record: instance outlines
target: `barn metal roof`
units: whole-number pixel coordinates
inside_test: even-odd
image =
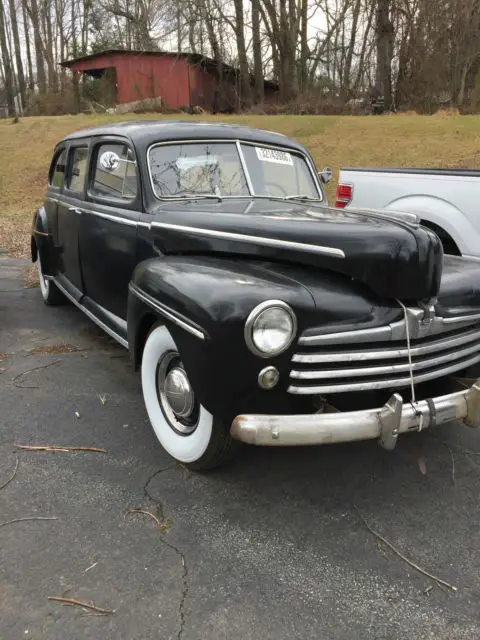
[[[145,56],[143,55],[153,56],[179,58],[186,59],[193,64],[205,67],[208,70],[217,70],[221,66],[224,73],[239,74],[239,69],[225,63],[217,61],[201,54],[184,52],[174,52],[142,50],[109,49],[69,60],[62,61],[59,66],[70,68],[77,63],[92,61],[101,57],[106,57],[114,55],[131,56]],[[278,90],[278,84],[270,80],[264,80],[265,87],[275,90]]]

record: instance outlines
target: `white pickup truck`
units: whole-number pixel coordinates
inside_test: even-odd
[[[357,208],[413,213],[419,216],[423,225],[433,229],[441,239],[446,253],[474,258],[480,261],[480,203],[477,199],[480,195],[480,170],[430,169],[379,169],[345,168],[340,171],[335,206],[342,208],[351,206]]]

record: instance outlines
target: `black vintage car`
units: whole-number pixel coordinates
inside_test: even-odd
[[[144,403],[157,438],[170,455],[194,469],[207,469],[230,459],[240,441],[261,445],[301,445],[376,439],[389,450],[394,447],[399,433],[418,430],[458,418],[478,427],[480,407],[475,365],[480,362],[480,264],[460,258],[443,256],[441,241],[412,215],[329,209],[311,157],[301,145],[281,135],[245,127],[196,122],[146,121],[117,124],[76,132],[57,144],[50,168],[46,204],[36,212],[33,224],[32,259],[38,262],[42,296],[48,305],[70,300],[129,351],[134,367],[141,369]]]

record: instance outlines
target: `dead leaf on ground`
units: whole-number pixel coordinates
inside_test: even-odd
[[[427,469],[425,457],[423,455],[419,455],[417,459],[418,464],[420,472],[423,474],[421,475],[426,475],[427,473]]]
[[[85,350],[77,345],[67,343],[62,344],[44,345],[35,347],[27,352],[29,356],[41,355],[60,354],[79,352]]]

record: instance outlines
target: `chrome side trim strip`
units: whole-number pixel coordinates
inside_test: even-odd
[[[83,305],[79,302],[60,284],[56,278],[53,278],[55,284],[69,300],[102,329],[124,347],[128,349],[128,341],[123,338],[99,319]]]
[[[294,354],[292,358],[292,362],[306,364],[325,363],[356,362],[394,358],[399,358],[408,357],[408,348],[400,348],[398,349],[372,349],[368,351],[358,351],[331,353]],[[474,341],[480,340],[480,330],[477,329],[461,335],[437,340],[415,347],[411,347],[411,356],[413,357],[450,349],[464,345]]]
[[[100,212],[93,210],[84,208],[81,210],[85,213],[91,214],[98,217],[102,218],[128,226],[137,226],[138,222],[134,220]]]
[[[357,391],[368,391],[381,389],[406,387],[410,385],[410,376],[404,378],[392,379],[377,381],[368,381],[337,384],[331,385],[301,386],[292,385],[288,387],[287,391],[292,394],[299,395],[305,395],[335,393]],[[415,375],[414,380],[415,384],[439,378],[459,370],[463,369],[480,361],[480,353],[473,357],[443,368],[425,374]]]
[[[148,294],[140,290],[134,283],[129,283],[129,291],[138,298],[147,304],[159,313],[199,339],[205,340],[206,335],[204,332],[198,329],[184,320],[177,316],[175,312],[156,300]]]
[[[151,227],[187,232],[208,237],[247,242],[254,244],[274,247],[278,248],[282,247],[324,255],[345,259],[345,253],[341,249],[302,243],[259,236],[255,236],[223,231],[186,226],[168,223],[152,222]]]
[[[305,380],[339,379],[346,378],[345,383],[349,385],[348,378],[354,377],[384,375],[402,373],[406,373],[410,371],[410,365],[408,362],[403,364],[385,365],[369,367],[363,367],[348,369],[326,369],[318,371],[314,370],[300,371],[292,370],[289,376],[296,379]],[[449,353],[439,356],[415,362],[412,362],[411,369],[414,371],[425,369],[449,362],[455,361],[475,353],[480,353],[480,346],[477,342],[475,345],[458,350],[454,353]]]

